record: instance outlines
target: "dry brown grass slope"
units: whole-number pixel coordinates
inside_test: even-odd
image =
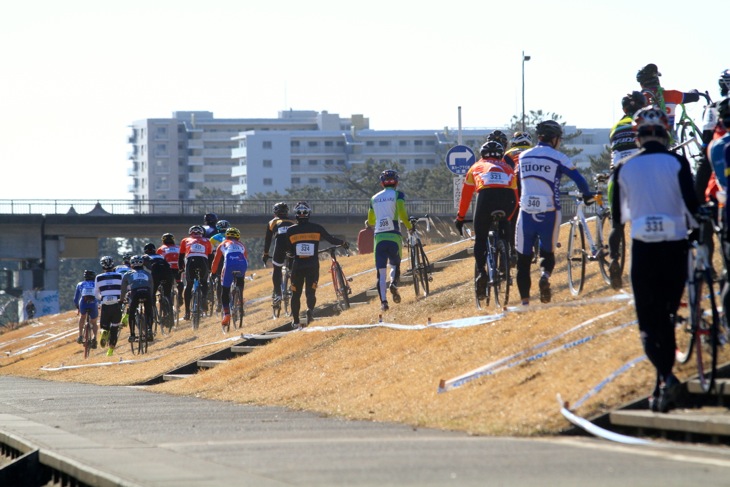
[[[408,423],[414,426],[453,429],[488,435],[530,435],[553,434],[569,426],[557,410],[556,393],[574,403],[623,365],[643,354],[636,325],[613,329],[636,318],[629,300],[596,302],[616,295],[601,279],[596,263],[588,263],[586,290],[576,299],[567,289],[564,244],[557,252],[558,265],[552,279],[554,301],[549,305],[532,304],[528,310],[511,311],[492,323],[460,328],[395,329],[379,326],[379,305],[374,298],[335,317],[317,319],[306,331],[290,333],[249,354],[235,359],[193,377],[149,387],[153,391],[253,404],[285,406],[339,417]],[[53,380],[125,385],[137,384],[229,345],[215,318],[206,319],[196,334],[186,325],[151,344],[146,363],[118,363],[134,358],[124,342],[110,360],[99,349],[86,361],[74,341],[75,313],[63,313],[0,335],[0,373]],[[495,309],[476,311],[473,298],[473,261],[469,258],[435,274],[430,297],[416,301],[412,287],[403,287],[403,301],[382,316],[385,323],[420,325],[495,313]],[[576,411],[589,417],[650,393],[654,369],[645,360],[608,383]],[[270,271],[258,271],[257,279],[247,283],[245,292],[248,302],[244,333],[259,333],[283,324],[284,318],[275,321],[270,318]],[[523,352],[521,358],[548,351],[544,357],[522,362],[449,391],[438,393],[439,380],[453,378],[499,359]],[[340,258],[356,293],[372,287],[375,281],[372,255]],[[327,262],[323,262],[318,298],[319,304],[334,302]],[[426,246],[433,261],[471,245],[464,242],[455,244],[433,244]],[[691,364],[678,369],[684,378],[692,374]],[[596,317],[592,323],[570,333],[565,332]],[[375,325],[369,328],[347,328],[342,325]],[[536,285],[533,281],[533,303],[538,303]],[[514,287],[512,303],[519,301]],[[325,327],[343,327],[323,332]]]

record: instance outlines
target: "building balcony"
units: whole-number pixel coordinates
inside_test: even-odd
[[[245,196],[247,193],[247,184],[236,184],[232,186],[232,190],[231,191],[232,195]]]
[[[195,183],[204,183],[205,181],[205,176],[202,172],[200,173],[189,173],[188,176],[188,182]]]
[[[243,158],[247,157],[247,148],[245,147],[236,147],[231,149],[231,158],[237,159],[239,158]]]
[[[204,166],[205,164],[205,160],[203,157],[199,156],[189,156],[187,160],[188,162],[188,166]]]
[[[202,149],[204,148],[204,144],[202,140],[203,139],[188,139],[187,144],[187,148],[190,149]]]
[[[242,177],[247,175],[247,166],[235,166],[230,170],[230,175],[233,177]]]

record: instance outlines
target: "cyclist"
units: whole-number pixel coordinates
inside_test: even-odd
[[[180,248],[175,243],[174,235],[170,233],[166,233],[161,236],[162,245],[157,248],[157,254],[162,255],[163,257],[169,264],[176,282],[178,293],[176,306],[180,307],[182,301],[184,286],[184,284],[181,279],[180,270],[178,266],[179,252]]]
[[[308,326],[313,320],[313,312],[316,302],[316,289],[319,277],[319,266],[318,251],[319,241],[326,240],[334,245],[341,245],[347,249],[350,245],[345,241],[330,235],[324,227],[309,220],[312,212],[310,205],[305,201],[299,201],[294,208],[297,223],[289,227],[286,232],[287,253],[291,255],[293,260],[291,282],[292,295],[291,306],[293,320],[292,327],[301,327],[299,315],[301,293],[305,290],[307,308],[306,317]]]
[[[122,308],[120,303],[121,291],[122,274],[115,271],[113,257],[109,256],[105,256],[100,259],[100,264],[104,272],[96,276],[95,281],[95,294],[101,305],[100,317],[99,318],[101,330],[100,344],[102,348],[108,345],[107,356],[112,356],[117,343],[118,335],[122,317]]]
[[[229,227],[225,232],[225,239],[217,248],[211,270],[212,274],[217,274],[221,276],[221,285],[222,289],[221,298],[223,312],[222,327],[229,325],[231,319],[230,312],[230,289],[234,279],[233,272],[237,271],[241,272],[240,277],[236,277],[236,284],[243,292],[244,282],[244,276],[248,266],[248,251],[242,242],[240,242],[240,231],[233,227]]]
[[[530,148],[532,145],[532,138],[528,132],[521,132],[519,131],[514,133],[510,141],[510,148],[504,153],[504,160],[513,167],[515,167],[519,160],[519,154]]]
[[[203,296],[202,305],[203,312],[207,312],[207,301],[209,266],[208,257],[211,252],[211,245],[209,240],[203,236],[205,231],[201,225],[195,225],[189,228],[189,236],[181,241],[178,262],[178,266],[181,271],[185,271],[186,284],[184,290],[185,320],[190,320],[190,302],[192,294],[192,288],[197,272]]]
[[[387,289],[390,290],[394,303],[400,303],[401,299],[397,286],[400,276],[400,266],[402,255],[402,238],[399,223],[399,219],[408,230],[413,230],[405,206],[405,194],[397,189],[399,178],[397,171],[389,169],[383,171],[378,177],[383,190],[371,197],[368,211],[367,224],[374,227],[374,253],[377,276],[377,287],[381,305],[381,310],[386,311],[390,308],[387,299]],[[386,287],[386,275],[389,262],[390,266],[390,284]]]
[[[670,141],[676,138],[673,136],[676,106],[680,104],[691,103],[699,101],[700,96],[706,96],[697,90],[692,90],[687,93],[675,90],[665,90],[660,84],[659,78],[662,74],[658,72],[657,64],[649,63],[637,72],[636,79],[639,83],[648,103],[658,105],[663,112],[664,110],[668,118],[670,129]]]
[[[144,308],[147,330],[147,341],[153,341],[152,331],[154,296],[152,275],[144,268],[144,255],[135,255],[130,260],[131,270],[123,275],[121,290],[121,296],[126,296],[128,291],[130,295],[128,309],[128,316],[130,332],[129,342],[134,342],[137,338],[135,329],[136,309],[141,299],[146,301]]]
[[[153,280],[153,292],[156,300],[156,292],[161,284],[163,288],[163,293],[167,298],[169,303],[172,303],[172,287],[174,278],[174,274],[169,263],[162,255],[158,254],[156,246],[151,242],[144,245],[144,267],[151,273]],[[171,313],[167,318],[172,321]]]
[[[211,237],[216,233],[216,225],[218,221],[218,216],[214,213],[206,213],[204,216],[204,223],[202,228],[204,229],[204,237],[209,239]]]
[[[455,223],[457,229],[461,234],[465,216],[469,209],[474,191],[478,192],[473,217],[475,235],[474,248],[474,259],[479,270],[476,280],[477,295],[481,298],[485,296],[489,278],[485,267],[486,263],[487,242],[493,215],[500,213],[505,217],[499,222],[500,237],[508,246],[508,251],[511,257],[514,238],[510,221],[515,217],[517,206],[517,184],[514,171],[503,159],[504,149],[498,142],[489,141],[480,148],[481,159],[468,169],[463,185],[459,207]]]
[[[95,284],[96,272],[89,270],[84,270],[83,280],[76,285],[74,303],[80,316],[79,315],[78,327],[79,335],[77,339],[78,344],[83,344],[83,329],[88,315],[91,321],[93,337],[91,344],[91,348],[95,349],[97,346],[97,335],[98,327],[97,323],[98,311],[98,302],[95,293]]]
[[[210,238],[211,248],[211,253],[209,257],[209,263],[212,268],[213,259],[214,259],[217,247],[225,240],[225,233],[228,228],[230,228],[230,223],[226,220],[219,220],[216,224],[217,233]],[[220,312],[221,294],[220,275],[212,272],[211,274],[214,287],[214,291],[216,294],[218,307],[215,312]]]
[[[672,372],[676,350],[675,331],[672,315],[676,313],[687,278],[688,238],[688,219],[691,223],[699,205],[694,191],[690,165],[686,158],[668,150],[671,127],[666,113],[657,105],[641,108],[634,116],[634,125],[642,152],[617,165],[614,174],[614,186],[611,204],[613,228],[609,242],[611,259],[610,270],[612,280],[621,273],[618,260],[619,240],[614,235],[623,223],[631,222],[632,249],[631,278],[640,333],[645,353],[657,371],[657,382],[650,398],[651,410],[664,412],[673,407],[680,389],[680,383]]]
[[[610,132],[609,137],[611,156],[611,168],[613,168],[618,161],[635,153],[639,150],[636,140],[636,132],[632,129],[633,115],[646,104],[646,99],[642,93],[638,91],[633,91],[622,98],[621,102],[624,115],[613,127]]]
[[[272,259],[272,276],[273,290],[272,299],[276,302],[281,301],[282,273],[282,268],[286,262],[286,240],[285,235],[287,228],[296,222],[288,217],[289,207],[285,202],[278,202],[273,207],[274,218],[268,222],[265,237],[262,260],[265,267],[268,260]],[[269,252],[273,241],[273,259]]]
[[[508,148],[509,140],[506,134],[500,130],[495,130],[487,136],[487,142],[494,141],[498,143],[505,149]],[[504,160],[510,167],[514,168],[515,164],[515,160],[505,158]]]
[[[131,270],[130,264],[130,260],[133,254],[129,253],[125,253],[122,257],[122,264],[117,265],[114,270],[117,272],[121,273],[122,275]]]
[[[528,305],[531,285],[530,269],[535,238],[540,238],[540,266],[542,273],[539,281],[540,299],[541,303],[548,303],[552,299],[549,279],[555,265],[554,247],[558,238],[561,215],[559,188],[560,179],[564,174],[574,181],[583,195],[586,204],[592,204],[594,199],[587,182],[567,156],[558,151],[563,137],[562,125],[553,120],[547,120],[539,123],[536,128],[538,144],[520,154],[516,172],[520,199],[520,206],[515,237],[515,245],[517,252],[517,285],[523,305]]]

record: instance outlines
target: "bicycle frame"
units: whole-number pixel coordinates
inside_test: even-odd
[[[350,308],[349,296],[351,293],[351,289],[349,283],[352,279],[346,277],[336,257],[336,249],[343,246],[337,245],[318,251],[318,253],[329,253],[331,260],[330,272],[331,274],[333,286],[339,306],[343,311]],[[349,252],[348,252],[345,254],[349,256]]]
[[[409,233],[406,241],[409,252],[409,257],[410,270],[413,282],[416,298],[428,296],[430,291],[429,284],[432,280],[431,265],[424,250],[420,232],[417,225],[422,222],[426,222],[426,232],[430,231],[430,219],[428,215],[419,218],[411,217],[409,220],[412,226],[412,230]]]

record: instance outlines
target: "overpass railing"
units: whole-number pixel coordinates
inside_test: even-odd
[[[268,215],[272,213],[273,205],[281,200],[226,200],[222,199],[172,200],[146,200],[142,201],[122,200],[71,200],[59,199],[55,200],[33,199],[12,200],[0,199],[0,214],[42,214],[101,215],[150,214],[199,215],[212,212],[222,215],[242,214],[253,215]],[[367,215],[369,200],[315,199],[308,200],[315,215]],[[449,215],[455,212],[453,200],[413,200],[406,203],[409,214],[418,215],[428,214],[437,215]],[[289,206],[293,209],[294,201]]]

